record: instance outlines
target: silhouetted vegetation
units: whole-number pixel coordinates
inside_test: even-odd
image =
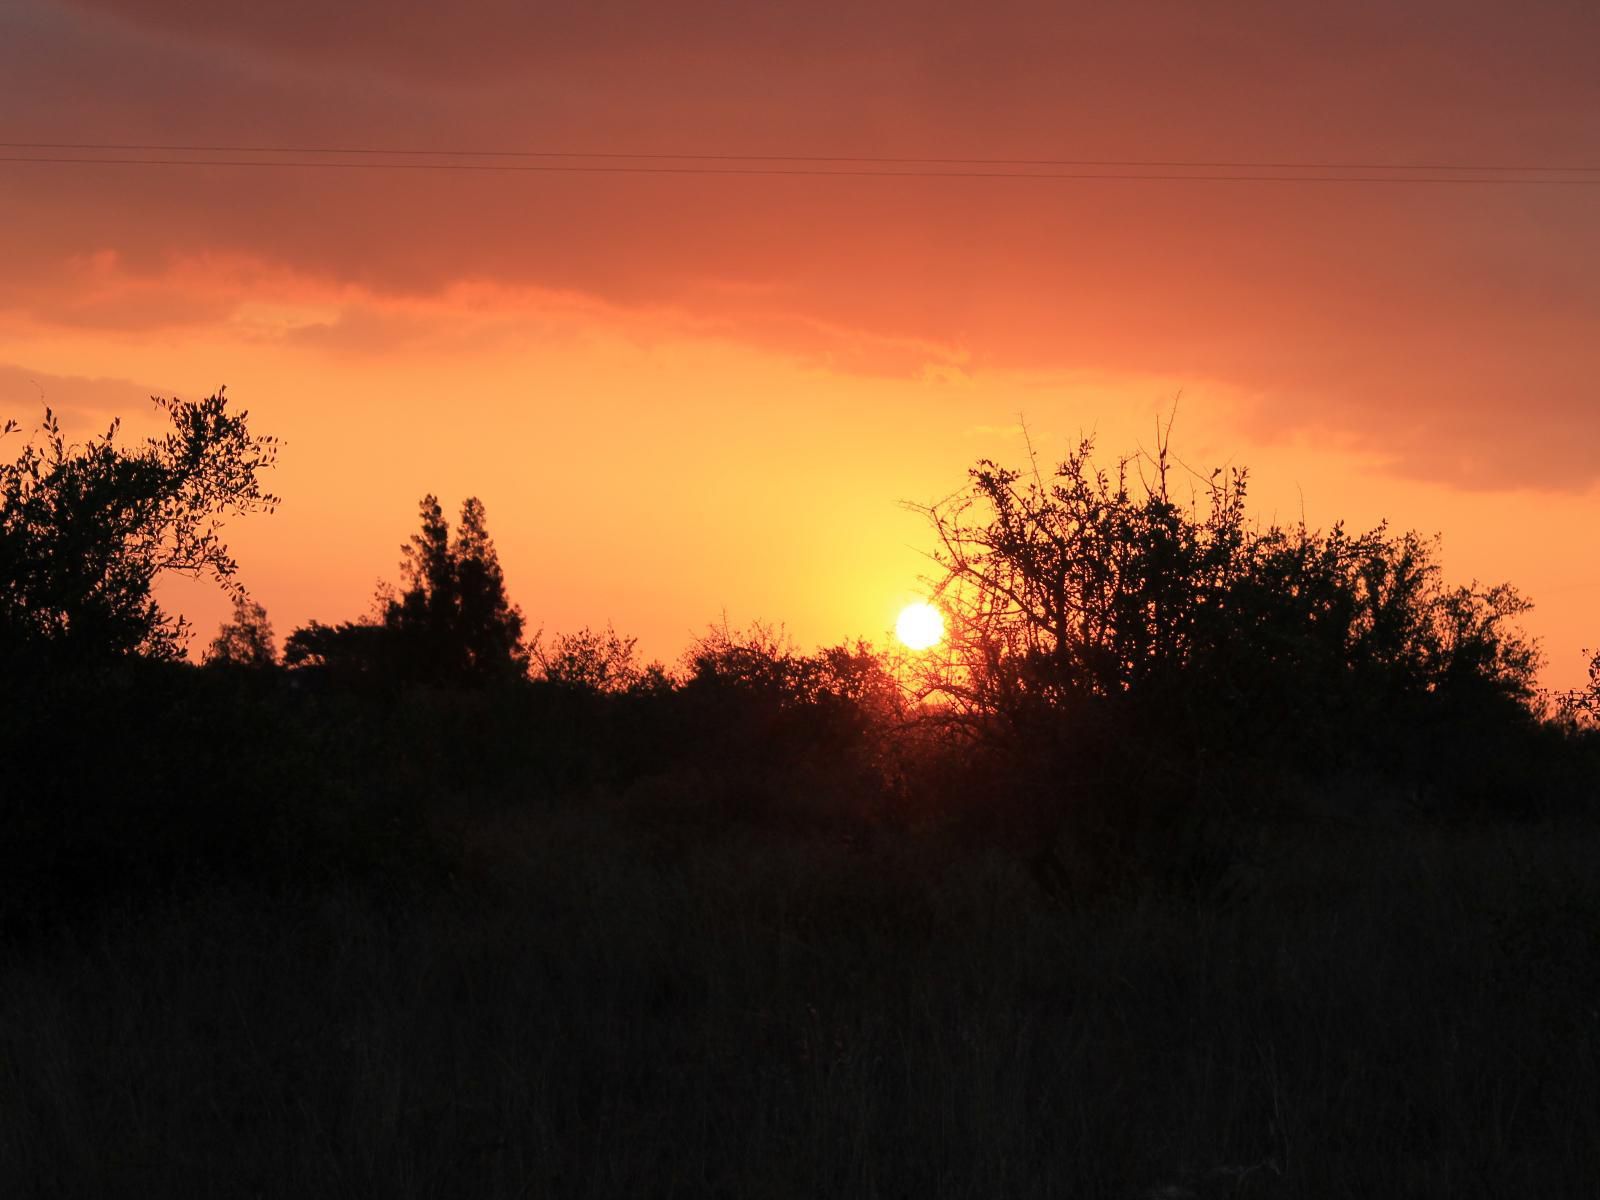
[[[1574,724],[1594,727],[1600,724],[1600,651],[1591,658],[1587,668],[1588,680],[1587,686],[1573,691],[1561,698],[1559,709],[1561,716]]]
[[[654,690],[671,685],[663,667],[657,663],[640,666],[635,655],[636,639],[621,637],[609,625],[603,633],[587,628],[571,634],[557,634],[546,647],[541,638],[536,638],[530,653],[537,667],[536,677],[550,683],[598,693],[630,692],[639,689]]]
[[[178,658],[185,632],[182,620],[163,613],[151,596],[151,586],[162,572],[213,577],[231,589],[237,567],[220,538],[221,521],[227,515],[271,510],[277,499],[261,490],[259,474],[274,463],[276,440],[250,436],[246,412],[230,413],[221,392],[199,403],[154,398],[173,428],[130,449],[115,444],[120,422],[83,445],[66,443],[55,415],[47,408],[42,428],[12,462],[0,462],[0,665],[16,663],[24,656],[57,664],[138,654],[154,658]],[[7,422],[5,434],[20,432],[15,422]]]
[[[1174,870],[1186,886],[1226,868],[1239,819],[1291,804],[1320,781],[1351,776],[1440,815],[1484,811],[1526,815],[1593,802],[1590,781],[1560,766],[1559,742],[1535,712],[1538,654],[1515,624],[1530,605],[1511,586],[1446,585],[1431,540],[1378,527],[1365,533],[1258,525],[1247,517],[1244,470],[1190,479],[1191,497],[1180,503],[1167,447],[1101,469],[1087,440],[1051,471],[979,463],[967,491],[924,511],[935,533],[942,575],[933,591],[950,620],[947,652],[922,660],[921,692],[937,701],[1009,799],[977,814],[1018,827],[1048,875],[1113,884]],[[1058,861],[1063,841],[1077,861]]]
[[[209,665],[229,667],[266,668],[278,665],[278,654],[271,625],[263,606],[243,595],[235,597],[232,619],[224,623],[207,649],[204,660]]]
[[[292,666],[317,668],[343,680],[358,678],[386,684],[481,685],[521,678],[528,672],[529,655],[522,643],[523,619],[519,610],[508,601],[495,547],[487,532],[484,507],[475,497],[465,501],[453,540],[437,499],[430,494],[421,501],[422,528],[404,549],[405,589],[397,596],[382,596],[374,620],[330,626],[314,623],[289,635],[284,660]]]
[[[609,626],[527,638],[476,499],[452,529],[431,495],[390,589],[364,619],[296,628],[278,661],[266,611],[241,593],[198,668],[178,660],[184,630],[149,599],[161,569],[235,576],[217,520],[271,504],[255,485],[274,443],[250,437],[219,397],[168,408],[176,432],[137,451],[64,445],[54,422],[0,474],[5,499],[0,896],[0,1175],[8,1194],[919,1195],[1289,1196],[1590,1194],[1600,1172],[1593,857],[1600,830],[1600,656],[1585,691],[1543,698],[1515,589],[1446,583],[1435,541],[1410,533],[1262,526],[1248,518],[1246,474],[1181,475],[1164,448],[1100,469],[1087,442],[1051,469],[978,464],[963,494],[926,510],[941,556],[930,589],[949,620],[946,644],[920,656],[857,641],[806,651],[777,627],[714,625],[669,669]]]

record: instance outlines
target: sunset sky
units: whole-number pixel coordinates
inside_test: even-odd
[[[817,169],[803,157],[1368,165],[1356,170],[925,166],[923,170],[1499,178],[1486,184],[385,170],[0,162],[0,415],[35,424],[44,400],[84,433],[119,415],[146,424],[149,395],[227,393],[286,444],[271,485],[286,501],[276,515],[235,523],[228,539],[278,631],[362,615],[380,578],[392,581],[422,493],[483,498],[515,601],[547,633],[609,622],[669,662],[712,620],[784,622],[802,645],[885,634],[929,567],[927,529],[904,505],[953,492],[977,457],[1020,458],[1019,413],[1047,457],[1091,430],[1108,456],[1151,443],[1154,419],[1182,392],[1173,447],[1194,467],[1248,464],[1261,517],[1439,531],[1449,578],[1514,582],[1532,597],[1553,687],[1577,683],[1583,647],[1600,644],[1600,192],[1600,9],[1594,3],[1279,3],[951,4],[546,3],[412,0],[3,0],[0,30],[0,157],[92,156],[39,144],[293,148],[278,161],[316,161],[318,148],[785,157],[767,164],[706,158],[675,165]],[[208,638],[226,606],[212,588],[167,590]],[[469,165],[639,165],[644,159],[408,159]],[[93,152],[95,156],[263,160],[247,152]],[[1567,167],[1533,176],[1447,167]]]

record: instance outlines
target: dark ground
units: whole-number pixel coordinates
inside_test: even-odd
[[[1014,856],[924,837],[701,827],[646,787],[619,796],[491,808],[448,822],[452,879],[414,889],[381,878],[301,890],[208,884],[153,903],[119,905],[12,944],[0,965],[0,1189],[10,1197],[227,1196],[1499,1197],[1600,1195],[1600,832],[1589,825],[1282,821],[1263,828],[1225,876],[1199,895],[1156,894],[1077,908],[1049,898]]]

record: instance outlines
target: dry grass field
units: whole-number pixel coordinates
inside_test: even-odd
[[[440,888],[390,890],[374,883],[289,895],[223,887],[99,917],[6,952],[0,983],[0,1191],[9,1197],[1165,1197],[1579,1197],[1600,1194],[1600,834],[1590,826],[1409,827],[1292,822],[1268,828],[1224,880],[1200,896],[1149,896],[1075,908],[1048,899],[1013,858],[940,839],[689,829],[660,811],[605,798],[501,808],[453,825],[457,877]]]

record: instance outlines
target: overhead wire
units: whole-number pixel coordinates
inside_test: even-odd
[[[1161,170],[1071,171],[959,169],[898,169],[704,165],[664,165],[657,163],[548,163],[298,160],[279,158],[256,159],[113,157],[79,155],[0,155],[0,164],[79,165],[122,167],[205,167],[271,169],[460,172],[528,174],[578,174],[766,177],[1054,180],[1144,182],[1235,182],[1304,184],[1554,186],[1600,187],[1600,177],[1495,174],[1491,175],[1347,174],[1229,173]]]
[[[1493,174],[1600,174],[1600,165],[1522,164],[1458,162],[1287,161],[1274,160],[1031,158],[920,156],[650,152],[483,148],[389,148],[365,146],[325,147],[294,145],[271,146],[153,143],[21,142],[0,141],[0,149],[147,153],[382,156],[396,159],[424,157],[624,160],[642,162],[850,163],[854,164],[995,167],[1006,166],[1207,170],[1450,172]]]

